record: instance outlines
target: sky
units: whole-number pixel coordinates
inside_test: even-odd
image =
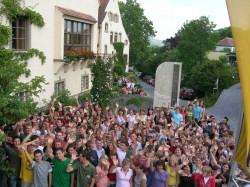
[[[230,24],[226,4],[226,0],[136,0],[141,6],[144,10],[144,14],[148,19],[152,21],[155,29],[157,31],[155,39],[165,40],[165,39],[175,35],[175,34],[183,25],[187,21],[195,19],[199,19],[199,17],[204,16],[209,17],[209,20],[216,24],[216,29],[222,28],[230,26]]]

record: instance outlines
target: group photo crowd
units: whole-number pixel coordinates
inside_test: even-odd
[[[218,119],[206,113],[205,103],[196,100],[187,102],[186,106],[170,106],[170,102],[163,103],[161,108],[142,108],[138,111],[123,107],[116,103],[114,109],[108,106],[101,108],[99,104],[95,103],[88,99],[81,105],[76,96],[77,106],[65,106],[55,98],[50,106],[48,115],[42,111],[38,114],[31,114],[29,119],[22,119],[12,126],[2,124],[0,134],[6,134],[6,140],[0,143],[1,152],[15,170],[13,175],[7,177],[8,187],[119,187],[228,187],[230,172],[230,167],[234,157],[235,133],[230,123],[229,117]],[[250,177],[248,171],[238,168],[235,175],[247,181]],[[239,184],[246,187],[250,185]]]

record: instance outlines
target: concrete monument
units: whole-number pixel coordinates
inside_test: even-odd
[[[156,71],[156,77],[155,84],[154,97],[153,106],[156,107],[162,107],[163,102],[164,103],[165,103],[167,107],[168,102],[171,101],[171,106],[175,106],[174,105],[176,102],[178,107],[179,105],[179,95],[180,89],[181,75],[182,63],[178,62],[165,62],[161,64],[160,64]]]

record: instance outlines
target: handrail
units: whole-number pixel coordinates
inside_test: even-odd
[[[250,184],[250,181],[249,180],[245,180],[240,178],[236,178],[234,179],[245,183]]]
[[[239,187],[239,185],[238,185],[236,180],[234,178],[232,179],[233,183],[237,186],[235,187]]]

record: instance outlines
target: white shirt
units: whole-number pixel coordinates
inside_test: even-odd
[[[105,151],[102,147],[99,151],[95,146],[94,150],[96,150],[98,157],[98,159],[100,159],[102,155],[106,154],[105,153]]]
[[[130,185],[129,180],[130,182],[130,180],[133,175],[133,172],[130,168],[126,175],[125,174],[123,169],[121,168],[123,167],[117,167],[116,174],[116,187],[129,187]]]
[[[126,156],[126,152],[121,151],[118,147],[117,149],[117,153],[119,162],[119,166],[122,166],[122,162],[125,158]]]

